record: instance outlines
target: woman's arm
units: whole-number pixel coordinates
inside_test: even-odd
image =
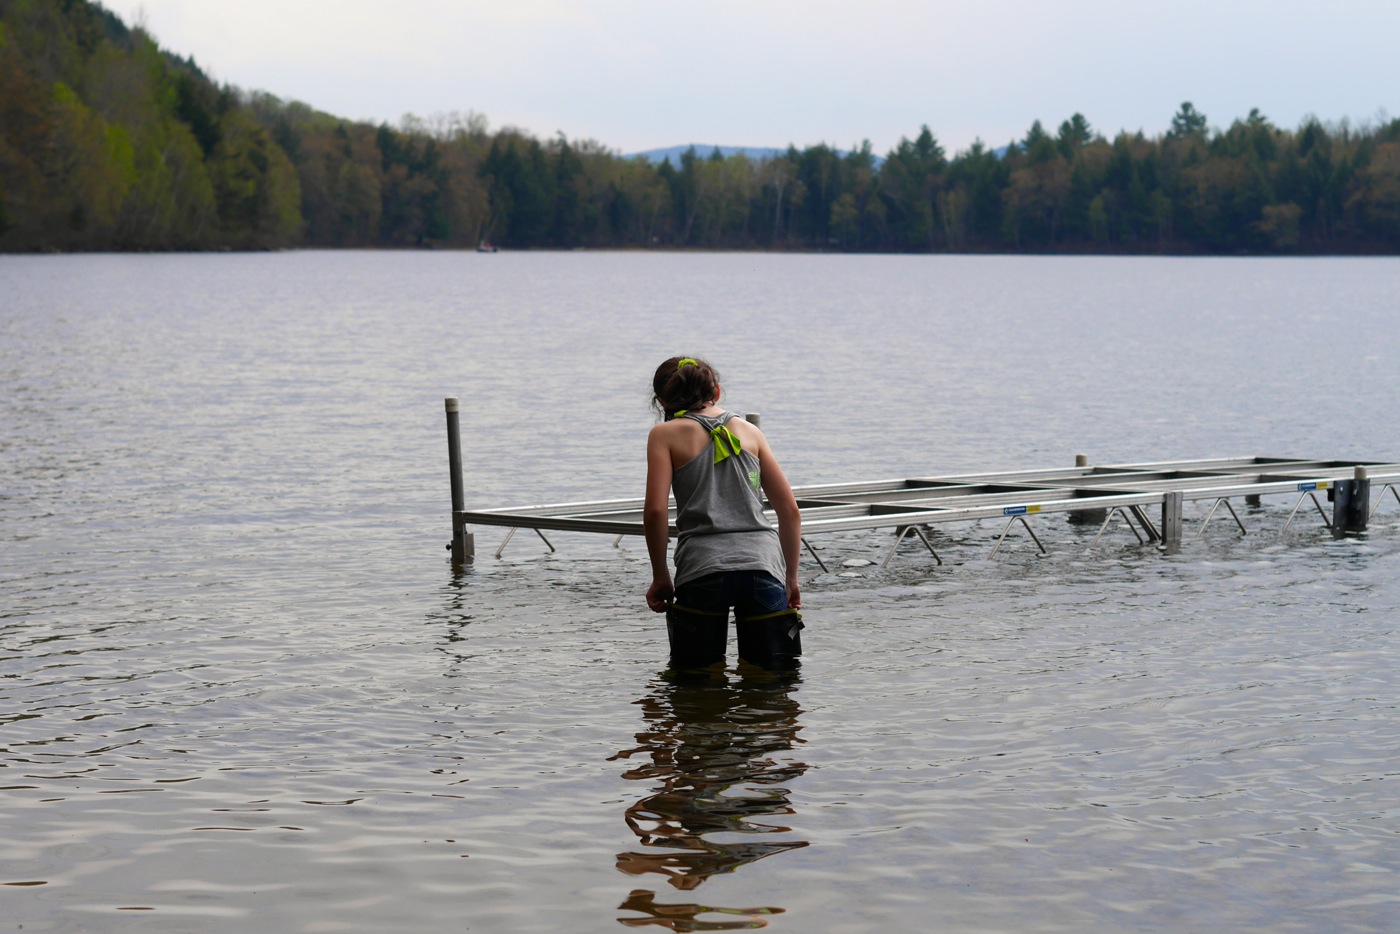
[[[644,532],[653,575],[652,582],[646,593],[647,605],[655,612],[664,612],[674,597],[674,589],[667,561],[667,549],[669,538],[669,499],[673,470],[669,446],[665,441],[664,423],[654,427],[648,436],[647,459],[648,466],[643,516]]]
[[[762,438],[758,453],[763,491],[778,519],[780,544],[786,568],[786,585],[789,607],[801,608],[801,598],[798,571],[801,543],[801,519],[799,507],[785,474],[767,443],[766,438]]]

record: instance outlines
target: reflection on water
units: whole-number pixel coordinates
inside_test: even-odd
[[[442,643],[436,649],[445,655],[455,664],[467,661],[470,656],[464,652],[467,642],[464,631],[474,617],[469,611],[466,587],[469,577],[462,569],[455,569],[443,592],[445,602],[441,609],[428,613],[426,617],[428,623],[442,632]]]
[[[720,672],[691,681],[670,673],[656,680],[651,691],[638,701],[646,725],[636,736],[638,745],[611,758],[638,760],[623,777],[650,783],[651,792],[628,807],[624,818],[644,849],[618,854],[617,869],[634,876],[661,875],[677,890],[694,890],[713,874],[729,872],[766,857],[808,845],[806,841],[787,839],[731,839],[792,833],[782,818],[793,813],[786,784],[804,774],[808,765],[783,755],[800,742],[795,678],[779,680],[755,670],[732,681]],[[646,917],[618,919],[626,926],[656,925],[676,931],[752,929],[765,926],[761,916],[782,913],[778,907],[730,908],[691,903],[661,904],[652,890],[637,889],[618,907],[643,913]],[[706,913],[742,916],[742,920],[699,920]]]

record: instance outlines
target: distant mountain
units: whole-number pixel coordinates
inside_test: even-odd
[[[653,165],[659,165],[668,158],[674,166],[679,166],[682,155],[692,147],[695,151],[698,158],[708,159],[716,149],[725,158],[741,153],[750,160],[757,162],[783,156],[789,152],[788,148],[727,146],[708,144],[686,144],[664,148],[649,150],[623,156],[627,159],[645,158]],[[875,168],[879,168],[885,162],[885,157],[877,154],[873,156]],[[843,159],[849,154],[848,150],[836,149],[836,154]]]
[[[650,150],[624,155],[624,159],[645,158],[653,165],[658,165],[669,158],[673,165],[678,166],[682,155],[692,147],[700,159],[708,158],[717,149],[725,158],[737,154],[742,154],[752,161],[762,161],[784,155],[788,152],[788,148],[727,146],[708,144],[687,144]],[[990,151],[999,158],[1005,158],[1010,146],[1003,145]],[[877,168],[885,162],[885,156],[876,154],[874,159]],[[849,153],[845,150],[835,150],[839,156],[844,157]]]
[[[692,147],[700,159],[709,158],[716,149],[726,158],[736,154],[742,154],[751,160],[760,161],[783,155],[787,152],[787,148],[727,146],[708,144],[686,144],[628,154],[623,158],[632,159],[644,156],[650,163],[658,165],[669,158],[673,165],[679,165],[681,156]]]

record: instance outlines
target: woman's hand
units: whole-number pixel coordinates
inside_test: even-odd
[[[794,609],[800,609],[802,605],[800,589],[800,585],[798,580],[795,576],[790,578],[786,581],[787,601],[788,607]]]
[[[660,613],[665,611],[670,605],[674,598],[674,589],[671,578],[655,578],[646,593],[646,600],[649,608],[654,612]]]

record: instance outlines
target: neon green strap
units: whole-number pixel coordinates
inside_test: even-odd
[[[684,368],[686,366],[698,366],[698,361],[693,358],[682,358],[677,363],[677,370]]]
[[[718,464],[733,454],[741,452],[741,444],[738,438],[724,425],[718,425],[710,433],[714,442],[714,463]]]
[[[775,612],[748,617],[736,617],[736,622],[750,622],[766,620],[789,615],[794,617],[798,622],[802,621],[799,609],[793,608],[787,608]]]
[[[711,436],[714,442],[714,456],[713,463],[717,464],[734,454],[739,453],[742,449],[740,440],[724,425],[719,425],[710,431]],[[672,413],[671,418],[678,419],[686,415],[689,411],[684,409]]]

